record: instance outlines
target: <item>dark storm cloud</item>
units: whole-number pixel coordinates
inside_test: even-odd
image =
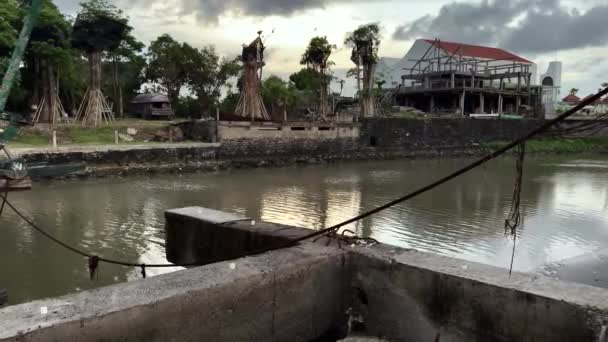
[[[389,1],[387,0],[320,0],[180,0],[183,13],[194,13],[201,19],[216,23],[218,16],[228,13],[233,13],[246,16],[269,16],[273,15],[288,16],[300,12],[312,9],[324,8],[333,3],[374,2]]]
[[[608,44],[608,26],[605,21],[608,16],[608,4],[599,4],[582,13],[577,10],[569,10],[563,6],[559,0],[486,0],[476,3],[451,3],[443,6],[436,16],[427,15],[397,28],[393,35],[394,40],[408,40],[422,37],[429,38],[438,38],[477,44],[492,44],[518,52],[538,53],[592,46],[602,46]]]

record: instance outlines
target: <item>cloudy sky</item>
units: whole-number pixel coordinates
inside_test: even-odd
[[[242,43],[251,41],[259,30],[264,30],[267,42],[267,75],[273,73],[284,76],[299,69],[299,59],[311,37],[322,34],[339,47],[332,59],[336,62],[335,73],[342,78],[345,70],[351,67],[350,53],[342,44],[346,34],[362,24],[377,21],[383,28],[383,37],[380,56],[402,58],[416,38],[435,38],[505,48],[539,64],[539,72],[543,74],[549,61],[560,60],[564,65],[562,94],[574,87],[580,88],[582,96],[596,91],[602,82],[608,82],[608,0],[481,0],[459,1],[437,0],[126,0],[109,0],[125,11],[130,18],[136,36],[146,44],[162,33],[169,33],[177,39],[195,46],[214,45],[223,55],[238,55]],[[78,0],[54,0],[64,12],[74,14],[78,9]]]

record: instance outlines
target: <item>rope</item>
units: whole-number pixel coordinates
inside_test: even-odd
[[[555,118],[532,130],[528,133],[497,150],[446,176],[436,181],[418,189],[406,195],[343,222],[322,230],[317,231],[294,240],[288,241],[281,245],[274,247],[273,250],[291,247],[305,240],[335,233],[340,228],[368,217],[425,193],[435,188],[456,178],[461,175],[494,159],[502,155],[516,147],[522,145],[528,140],[547,130],[575,113],[589,104],[594,102],[608,93],[608,87],[603,90],[581,102],[575,107]],[[91,278],[93,278],[99,262],[103,262],[128,267],[137,267],[141,268],[143,278],[146,274],[146,268],[185,267],[203,266],[199,263],[183,264],[148,264],[127,262],[100,257],[83,251],[59,240],[39,227],[18,210],[5,196],[0,195],[9,207],[23,220],[34,229],[55,243],[73,252],[89,259],[89,269]],[[255,255],[270,251],[267,247],[247,253],[250,255]]]
[[[149,268],[187,267],[200,266],[202,265],[200,263],[168,264],[151,264],[127,262],[113,259],[106,258],[91,254],[70,245],[58,239],[41,228],[16,208],[11,202],[7,200],[6,195],[0,195],[3,201],[6,205],[9,208],[19,217],[31,227],[44,236],[55,243],[72,252],[81,256],[89,259],[89,268],[91,279],[93,279],[99,262],[128,267],[137,267],[141,268],[144,279],[146,274],[145,269]]]
[[[505,220],[505,235],[509,235],[513,237],[513,247],[509,272],[509,276],[512,275],[515,253],[515,249],[517,237],[517,229],[523,222],[523,217],[520,211],[522,186],[523,180],[523,169],[525,154],[525,144],[518,145],[518,158],[516,164],[516,176],[510,211],[508,216]]]

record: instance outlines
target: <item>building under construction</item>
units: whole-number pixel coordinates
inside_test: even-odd
[[[536,78],[536,65],[530,61],[501,49],[435,40],[420,39],[416,41],[406,56],[402,68],[401,84],[396,93],[396,102],[401,106],[413,107],[428,113],[466,115],[475,113],[484,114],[525,114],[531,116],[541,112],[542,87],[534,85]]]

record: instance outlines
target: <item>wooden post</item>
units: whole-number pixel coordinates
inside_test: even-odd
[[[220,119],[220,114],[219,107],[220,106],[216,107],[216,121],[218,121],[219,123]]]
[[[57,148],[57,141],[56,130],[53,130],[52,133],[52,146],[53,148]]]
[[[119,144],[119,137],[118,130],[115,130],[114,132],[115,144],[119,145],[117,144]]]
[[[285,107],[283,110],[283,115],[284,113],[283,117],[285,123],[287,120],[287,111]]]

